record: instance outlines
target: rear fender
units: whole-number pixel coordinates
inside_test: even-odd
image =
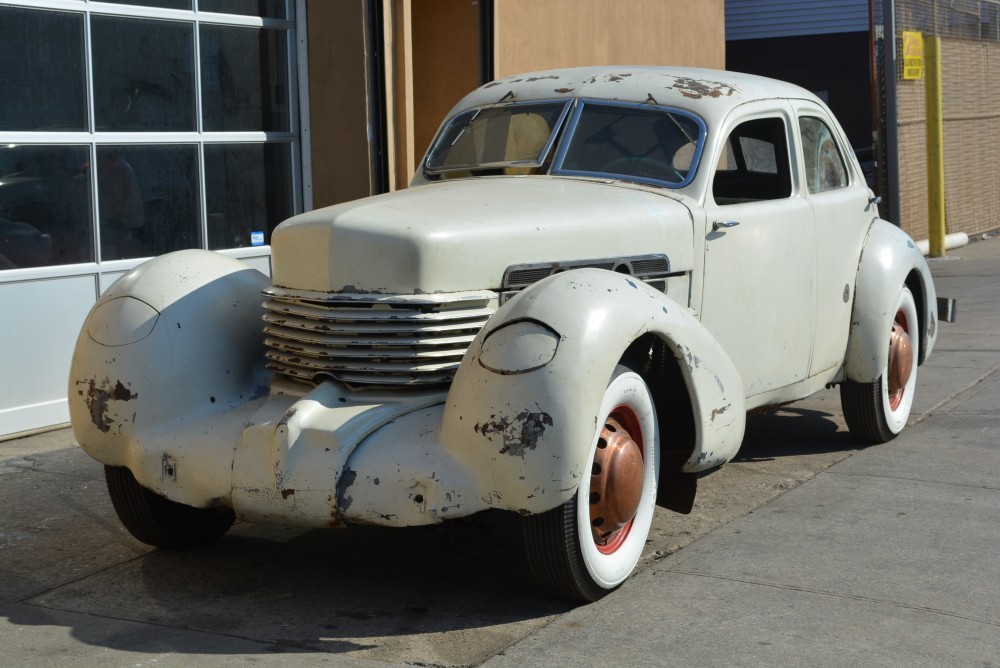
[[[472,472],[488,506],[536,514],[560,505],[575,493],[597,431],[598,411],[609,379],[631,343],[649,333],[662,339],[679,362],[694,416],[695,448],[682,470],[690,472],[706,469],[732,459],[740,446],[746,422],[743,384],[728,355],[688,309],[633,277],[596,269],[581,269],[554,275],[525,290],[499,310],[468,349],[449,393],[440,433],[444,447]],[[670,424],[662,424],[661,441],[671,438]]]
[[[850,333],[846,352],[845,373],[847,379],[857,382],[874,382],[882,373],[888,362],[887,337],[892,325],[899,293],[904,284],[910,288],[917,302],[920,340],[919,363],[923,363],[933,349],[937,333],[936,294],[932,277],[926,262],[913,240],[899,228],[883,220],[876,220],[871,227],[863,250],[857,275]]]

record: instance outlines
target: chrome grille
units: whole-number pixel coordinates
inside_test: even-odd
[[[442,295],[391,295],[333,294],[270,288],[262,292],[269,299],[264,303],[267,368],[290,378],[314,384],[330,376],[355,389],[442,385],[450,382],[466,350],[481,328],[496,309],[496,294],[491,292],[450,293]]]

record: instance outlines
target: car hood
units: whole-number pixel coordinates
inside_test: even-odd
[[[692,222],[689,210],[682,203],[649,189],[599,181],[550,177],[507,177],[467,179],[430,184],[333,206],[297,216],[279,225],[272,235],[272,278],[277,287],[324,292],[412,294],[500,288],[505,268],[519,264],[627,257],[657,253],[668,254],[672,271],[690,270],[693,260]]]

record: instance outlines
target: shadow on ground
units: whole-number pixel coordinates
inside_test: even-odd
[[[840,416],[829,412],[801,407],[793,405],[778,408],[772,411],[748,416],[744,440],[734,462],[762,461],[782,457],[842,452],[848,453],[861,449],[862,444],[851,436],[840,423]]]

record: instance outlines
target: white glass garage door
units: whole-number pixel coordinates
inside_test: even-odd
[[[268,272],[270,230],[302,207],[299,113],[297,105],[295,3],[289,0],[152,0],[131,2],[71,0],[0,1],[0,436],[64,422],[69,358],[82,321],[99,294],[122,273],[148,257],[188,247],[221,250]]]

